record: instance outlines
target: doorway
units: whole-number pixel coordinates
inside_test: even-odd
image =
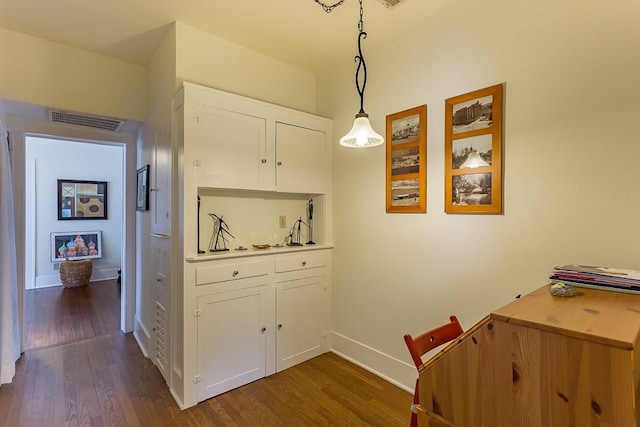
[[[61,139],[71,142],[93,145],[110,145],[119,151],[121,169],[119,191],[120,206],[119,211],[121,226],[118,239],[120,252],[119,261],[113,268],[112,274],[121,270],[120,331],[131,332],[133,328],[135,302],[135,246],[125,244],[127,236],[135,235],[135,211],[126,207],[135,205],[135,186],[129,186],[125,184],[135,178],[135,163],[137,132],[113,134],[113,139],[108,140],[111,133],[87,131],[75,131],[47,125],[31,126],[27,123],[24,129],[8,126],[11,145],[10,153],[12,164],[13,186],[17,201],[16,206],[16,235],[21,237],[16,242],[18,257],[18,280],[20,315],[20,329],[22,333],[22,350],[25,346],[25,321],[25,289],[29,274],[33,283],[37,282],[35,270],[26,266],[33,258],[26,249],[27,241],[36,241],[29,233],[35,233],[34,228],[27,223],[31,211],[27,211],[28,200],[27,177],[29,167],[26,154],[27,137],[40,137],[52,139]],[[55,187],[38,188],[39,192],[53,193],[57,198],[57,192]],[[47,160],[56,162],[62,169],[65,165],[64,159],[60,160],[60,155]],[[50,254],[50,245],[46,243],[45,256]],[[40,130],[38,133],[32,132],[33,128]],[[52,273],[48,273],[49,279],[44,280],[51,280]],[[106,275],[100,278],[110,279]]]
[[[25,257],[25,307],[24,350],[72,342],[119,331],[121,301],[116,282],[122,265],[123,190],[124,150],[122,144],[69,140],[45,136],[25,135],[25,251],[33,257]],[[84,263],[92,265],[91,282],[83,289],[62,289],[59,269],[64,259],[81,259],[86,256]],[[86,242],[94,249],[91,256],[86,244],[76,250],[76,242],[83,243],[82,237],[87,237]],[[69,251],[60,252],[61,237],[69,246]],[[63,185],[69,181],[76,182],[71,189]]]

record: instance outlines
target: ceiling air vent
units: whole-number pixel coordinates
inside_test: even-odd
[[[55,122],[76,125],[117,132],[124,123],[124,121],[115,119],[92,116],[81,114],[62,111],[49,110],[49,120]]]
[[[378,0],[379,2],[389,9],[393,9],[394,8],[402,3],[403,3],[407,0]]]

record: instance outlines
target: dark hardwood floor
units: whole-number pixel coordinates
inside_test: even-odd
[[[86,286],[71,288],[65,288],[61,286],[29,290],[25,291],[25,349],[39,348],[80,341],[86,339],[118,332],[120,328],[120,296],[116,279],[104,281],[93,282]]]
[[[35,318],[58,323],[62,326],[38,325],[34,318],[27,321],[32,331],[41,331],[33,339],[34,346],[23,354],[17,365],[17,373],[13,383],[0,386],[0,426],[276,426],[408,426],[411,395],[374,375],[330,353],[210,399],[182,412],[176,405],[162,377],[150,360],[144,357],[132,335],[120,333],[118,323],[113,331],[114,318],[119,318],[117,289],[114,283],[91,283],[84,291],[79,288],[51,291],[51,306],[39,295],[33,295],[40,305]],[[110,304],[115,312],[108,315],[98,314]],[[54,338],[44,338],[46,330],[53,331]],[[75,330],[66,333],[67,327]]]

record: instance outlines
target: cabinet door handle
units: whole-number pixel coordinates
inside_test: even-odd
[[[262,159],[261,162],[262,163],[264,164],[268,161],[266,159]]]
[[[238,272],[240,271],[236,270],[234,272],[233,270],[232,276],[235,277],[240,273]]]
[[[277,163],[278,166],[281,166],[282,164],[281,160],[280,162],[279,160]]]
[[[283,325],[282,324],[281,322],[279,325],[278,323],[278,330],[281,330]]]
[[[261,329],[261,333],[263,333],[263,335],[266,331],[266,327],[262,327]]]
[[[305,261],[303,261],[302,264],[303,267],[306,266],[307,262]]]

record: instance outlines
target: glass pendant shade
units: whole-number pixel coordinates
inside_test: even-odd
[[[353,148],[360,148],[371,147],[383,144],[384,142],[384,138],[373,130],[370,124],[367,113],[356,115],[353,127],[347,134],[340,139],[340,144],[343,146]]]

